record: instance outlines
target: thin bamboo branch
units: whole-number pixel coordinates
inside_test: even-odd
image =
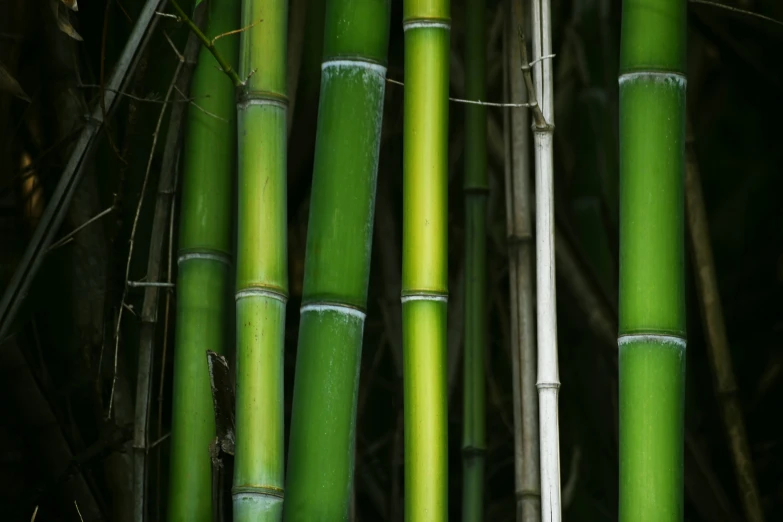
[[[505,112],[504,119],[506,142],[506,194],[508,245],[512,324],[512,340],[511,347],[513,380],[516,502],[517,521],[540,521],[541,500],[539,458],[538,398],[535,385],[536,353],[535,338],[532,251],[532,210],[530,206],[530,185],[529,146],[530,130],[528,113],[521,111]],[[520,47],[521,56],[525,57],[524,41],[515,37],[515,27],[524,30],[520,2],[512,1],[506,31],[505,45],[507,79],[503,86],[510,91],[511,99],[524,99],[527,95],[523,70],[527,66],[527,61],[519,62],[514,47]]]
[[[149,417],[155,337],[157,326],[160,290],[158,286],[146,286],[141,314],[142,321],[139,346],[134,427],[134,521],[145,522],[148,507],[147,488],[146,482],[148,461]],[[163,245],[166,237],[177,177],[175,168],[182,137],[183,121],[188,105],[176,104],[172,107],[166,139],[151,234],[147,268],[147,279],[156,282],[160,278]],[[178,63],[167,96],[168,100],[175,85],[182,91],[188,90],[200,45],[197,37],[191,34],[188,39],[184,53],[185,61]],[[154,142],[150,155],[154,153]],[[166,108],[164,104],[161,115]]]
[[[707,339],[708,354],[711,360],[717,397],[721,408],[723,420],[731,451],[746,518],[750,522],[764,522],[764,516],[759,497],[753,462],[748,442],[746,430],[738,397],[738,392],[724,320],[709,234],[709,227],[704,202],[698,166],[693,145],[693,137],[689,120],[686,138],[685,194],[688,231],[694,263],[695,278],[699,294],[703,324]]]
[[[0,301],[0,339],[5,338],[17,311],[28,290],[30,284],[40,268],[41,262],[62,222],[71,200],[84,172],[84,165],[97,142],[105,121],[111,114],[117,98],[116,91],[122,90],[132,75],[139,57],[146,46],[157,22],[154,12],[165,5],[166,0],[147,0],[138,17],[135,26],[106,86],[107,90],[100,103],[93,109],[89,122],[84,126],[67,164],[22,258]]]
[[[220,66],[222,71],[229,77],[236,88],[241,87],[244,83],[237,74],[228,62],[217,50],[214,43],[217,38],[213,39],[209,39],[203,32],[199,25],[189,18],[185,12],[176,0],[171,0],[172,5],[177,12],[180,18],[195,36],[199,39],[201,43],[214,57]]]

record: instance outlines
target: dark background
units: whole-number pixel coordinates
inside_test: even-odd
[[[113,376],[114,329],[124,287],[130,233],[150,155],[153,159],[130,266],[131,281],[145,277],[154,195],[165,140],[152,147],[152,134],[177,60],[162,32],[182,50],[187,29],[162,18],[127,92],[142,100],[124,96],[85,174],[58,238],[112,205],[116,210],[80,231],[71,242],[48,253],[8,339],[0,340],[0,499],[3,520],[29,520],[37,505],[39,521],[79,520],[72,501],[78,496],[92,501],[79,507],[85,520],[130,521],[130,445],[142,290],[129,290],[122,324],[112,419],[105,420]],[[783,111],[783,26],[712,6],[692,3],[688,6],[688,102],[731,354],[761,500],[768,521],[783,520],[783,428],[781,421],[783,342],[783,137],[779,118]],[[566,270],[558,264],[561,459],[566,521],[609,521],[617,519],[617,448],[615,374],[610,361],[616,345],[588,322],[584,291],[573,288],[574,276],[590,282],[589,294],[603,304],[600,313],[611,324],[616,323],[618,215],[617,78],[621,3],[617,0],[553,0],[557,227],[578,262]],[[78,13],[62,11],[84,41],[75,41],[58,28],[50,0],[0,0],[0,72],[14,77],[30,101],[16,97],[4,78],[0,91],[0,284],[6,285],[59,178],[88,105],[93,104],[127,38],[142,0],[82,0]],[[355,504],[355,520],[402,520],[402,384],[393,353],[399,349],[402,87],[388,84],[377,196],[375,235],[359,399]],[[489,342],[487,346],[487,414],[486,521],[514,520],[513,432],[508,279],[503,171],[503,116],[500,109],[489,110],[490,217],[488,227]],[[743,511],[706,348],[691,256],[686,261],[688,317],[686,424],[686,521],[740,522]],[[291,53],[302,52],[296,91],[289,147],[289,227],[290,297],[286,343],[286,422],[290,411],[318,100],[323,0],[292,0]],[[465,105],[452,103],[450,119],[450,277],[449,346],[450,518],[458,520],[461,501],[461,323],[464,228],[462,190]],[[174,319],[162,303],[155,354],[150,441],[169,432]],[[488,98],[503,101],[503,10],[497,1],[488,0]],[[165,511],[168,440],[152,448],[150,520],[159,520]],[[451,96],[463,96],[464,1],[453,1]],[[403,81],[401,1],[393,1],[388,78]],[[726,4],[783,20],[783,4],[774,0],[723,0]]]

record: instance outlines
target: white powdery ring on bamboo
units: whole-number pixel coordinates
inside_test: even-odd
[[[415,20],[416,21],[403,22],[403,30],[406,31],[413,29],[426,29],[435,28],[444,29],[450,31],[451,27],[449,22],[437,21]]]
[[[300,314],[303,314],[307,312],[312,312],[321,313],[330,311],[357,318],[363,321],[365,320],[366,314],[360,310],[350,306],[331,303],[312,303],[304,305],[300,309]]]
[[[658,334],[633,334],[631,335],[622,335],[618,337],[618,346],[621,347],[635,343],[649,343],[663,345],[670,345],[685,350],[687,342],[684,338],[672,335]]]
[[[236,292],[235,296],[235,300],[252,297],[265,297],[277,300],[287,304],[287,297],[281,293],[266,289],[260,288],[248,288]]]
[[[448,302],[448,295],[422,294],[414,294],[412,295],[405,295],[401,297],[401,303],[405,303],[411,301],[423,301],[444,302]]]
[[[330,60],[322,62],[322,72],[330,68],[342,68],[355,69],[359,68],[374,72],[383,77],[385,77],[387,70],[385,66],[370,61],[355,59],[341,59],[337,60]]]
[[[209,260],[219,262],[229,266],[231,265],[231,260],[228,255],[213,253],[206,253],[193,252],[180,255],[177,259],[177,264],[190,260]]]
[[[655,83],[674,84],[679,87],[685,88],[687,84],[687,79],[685,75],[681,73],[668,71],[636,71],[619,75],[618,80],[619,85],[639,81],[651,81]]]
[[[287,110],[287,103],[281,100],[268,98],[248,98],[250,99],[245,99],[239,102],[237,105],[238,110],[245,110],[251,106],[271,106],[285,110]]]

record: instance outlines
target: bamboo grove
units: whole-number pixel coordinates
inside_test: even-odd
[[[98,1],[100,9],[68,0],[35,0],[47,6],[36,30],[31,9],[8,1],[8,21],[0,20],[0,120],[8,142],[0,154],[0,211],[16,200],[25,227],[7,227],[0,212],[0,367],[10,400],[9,421],[0,420],[0,439],[9,449],[0,469],[8,489],[9,519],[139,522],[484,521],[761,522],[782,517],[783,426],[768,414],[779,391],[779,287],[783,235],[766,221],[779,218],[779,155],[763,143],[783,134],[772,114],[780,101],[775,59],[755,43],[779,40],[783,8],[751,0],[727,9],[709,3],[666,0],[177,0]],[[24,492],[6,477],[17,460]],[[754,85],[762,102],[745,95]]]

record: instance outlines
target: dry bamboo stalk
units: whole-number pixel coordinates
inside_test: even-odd
[[[517,521],[540,521],[540,496],[538,398],[536,388],[536,368],[532,249],[532,211],[530,207],[529,116],[528,111],[505,109],[504,120],[507,146],[506,171],[506,196],[509,264],[512,322],[512,355],[514,414],[515,470]],[[518,10],[521,2],[512,2],[506,29],[505,47],[507,80],[504,84],[515,102],[526,101],[527,95],[517,46],[524,44],[517,37],[516,27],[522,23]]]
[[[695,155],[692,133],[689,120],[687,124],[685,190],[687,225],[702,316],[703,327],[706,333],[708,352],[715,378],[714,382],[725,428],[732,454],[734,466],[746,517],[749,522],[764,522],[764,516],[760,503],[752,458],[750,453],[745,426],[738,397],[738,391],[726,332],[709,235],[709,230],[698,167]]]

